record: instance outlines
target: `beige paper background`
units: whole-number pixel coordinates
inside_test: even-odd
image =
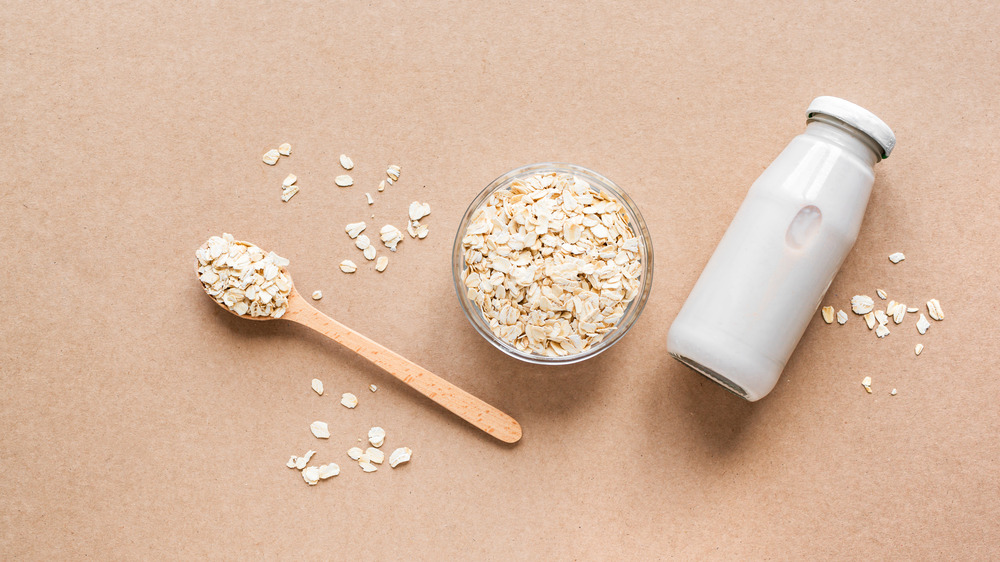
[[[710,2],[682,4],[642,2],[379,3],[7,3],[2,12],[2,133],[0,381],[0,558],[126,558],[543,559],[695,558],[984,559],[1000,557],[997,276],[999,9],[993,2]],[[845,309],[851,295],[883,288],[907,304],[938,297],[949,317],[920,338],[909,322],[880,342],[854,316],[845,327],[823,325],[817,314],[772,396],[746,404],[668,358],[664,342],[669,325],[754,178],[804,126],[804,107],[820,94],[843,96],[873,110],[896,130],[899,148],[881,165],[862,233],[825,300]],[[644,315],[627,338],[595,360],[562,369],[525,365],[503,356],[475,334],[460,312],[450,278],[449,249],[465,204],[494,177],[515,166],[546,160],[575,162],[606,174],[634,196],[650,225],[656,254],[654,289]],[[240,321],[210,303],[192,276],[193,251],[207,236],[226,230],[287,256],[298,288],[325,291],[318,308],[509,412],[524,425],[524,439],[513,447],[495,442],[351,354],[297,325]],[[399,223],[412,199],[432,204],[427,240],[405,240],[382,276],[367,266],[351,277],[337,270],[339,260],[361,258],[342,231],[346,222]],[[386,450],[408,444],[415,456],[404,468],[363,475],[343,453],[376,424],[387,429]],[[312,447],[344,471],[311,489],[284,462]],[[391,162],[402,165],[402,178],[369,209],[363,202]],[[356,161],[354,188],[333,187],[342,151]],[[295,152],[272,169],[259,155],[286,140]],[[292,171],[303,189],[290,203],[280,203],[280,180]],[[318,443],[307,430],[314,418],[329,421],[334,437]],[[349,412],[335,398],[350,390],[362,404]],[[308,387],[313,376],[325,381],[328,394],[318,398]],[[872,375],[874,395],[865,395],[858,382]],[[904,251],[907,261],[893,267],[885,257]]]

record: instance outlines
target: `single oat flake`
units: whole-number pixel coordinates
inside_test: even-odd
[[[874,310],[874,302],[871,297],[864,295],[857,295],[851,298],[852,311],[859,315],[863,315]]]
[[[824,320],[828,324],[832,324],[833,320],[834,322],[835,311],[834,307],[830,306],[826,306],[822,308],[822,316]]]
[[[353,180],[351,176],[346,174],[344,175],[340,175],[335,178],[335,182],[337,186],[342,187],[348,187],[353,185]]]
[[[286,156],[290,156],[292,148],[289,143],[283,143],[278,147],[277,152],[281,155]]]
[[[928,312],[932,319],[939,321],[944,319],[944,315],[943,310],[940,303],[937,299],[930,299],[926,304]]]
[[[915,307],[907,307],[907,309],[906,309],[908,313],[917,313],[919,310],[919,308]]]
[[[294,185],[283,189],[281,198],[283,202],[287,202],[295,195],[299,192],[299,187]]]
[[[369,386],[369,390],[374,393],[375,392],[377,391],[377,386],[374,384],[370,384]]]
[[[342,395],[341,404],[350,409],[355,408],[358,404],[358,399],[354,394],[350,393],[345,393]]]
[[[905,260],[905,256],[902,252],[897,252],[890,255],[888,259],[893,263],[896,264],[904,260]]]
[[[870,376],[866,376],[862,381],[862,385],[865,389],[867,393],[871,394],[872,392],[871,387],[871,383],[872,381]]]
[[[322,299],[323,295],[323,294],[321,290],[317,290],[312,293],[311,298],[314,300],[318,300]]]
[[[897,394],[897,390],[894,388],[893,388],[890,393],[891,396],[896,396]]]
[[[378,469],[375,465],[368,461],[363,461],[358,463],[364,472],[369,473],[374,472]]]
[[[371,428],[368,433],[368,439],[371,444],[375,447],[381,447],[384,441],[386,434],[384,429],[376,426]]]
[[[837,321],[840,325],[844,325],[848,321],[848,317],[847,313],[842,310],[838,310],[837,313]]]
[[[891,333],[889,329],[885,324],[879,324],[875,329],[875,333],[878,338],[883,338]]]
[[[917,343],[914,350],[915,351],[915,355],[919,356],[922,352],[924,348],[924,345],[920,343]]]
[[[351,459],[357,461],[363,454],[363,450],[357,447],[353,447],[348,450],[347,454]]]
[[[392,225],[385,225],[380,230],[380,237],[385,246],[395,253],[398,244],[402,239],[402,233],[399,229]]]
[[[327,465],[322,465],[318,467],[318,475],[320,479],[327,479],[331,477],[337,476],[340,472],[339,464],[331,463]]]
[[[312,389],[320,396],[323,394],[324,388],[322,381],[314,378],[311,384]]]
[[[331,435],[328,428],[328,424],[324,422],[320,421],[315,421],[310,424],[310,429],[314,436],[319,439],[328,439]]]
[[[376,271],[380,272],[384,272],[388,264],[388,259],[385,255],[378,258],[376,265]]]
[[[292,456],[287,465],[289,468],[293,468],[301,470],[304,469],[311,458],[317,451],[310,450],[303,457]]]
[[[320,478],[320,473],[319,468],[315,466],[307,467],[302,471],[302,476],[305,482],[311,486],[316,485]]]
[[[410,205],[408,211],[409,218],[413,221],[418,221],[430,214],[430,205],[426,203],[422,204],[414,200]]]
[[[365,195],[367,202],[368,205],[373,205],[374,201],[374,200],[370,193],[366,192]]]
[[[887,294],[884,290],[880,289],[877,289],[876,292],[877,296],[882,300],[886,300],[887,296]]]
[[[385,188],[385,180],[382,180],[379,185],[377,189],[378,192],[383,192]]]
[[[340,264],[340,268],[343,272],[348,274],[353,273],[357,270],[357,266],[353,261],[349,260],[343,260]]]
[[[268,165],[272,166],[276,164],[280,157],[280,152],[276,149],[271,149],[265,153],[262,157],[263,162]]]
[[[402,463],[408,462],[410,459],[413,451],[407,447],[401,447],[393,451],[389,456],[389,461],[390,467],[395,468]]]
[[[928,329],[931,325],[924,315],[921,313],[916,324],[917,332],[922,335],[925,334]]]
[[[903,320],[907,312],[907,308],[903,303],[897,304],[894,312],[893,313],[893,319],[895,324],[900,324]]]
[[[355,166],[351,158],[344,154],[341,154],[339,160],[340,158],[340,163],[342,167],[346,170],[350,170]]]
[[[288,174],[282,183],[282,187],[285,188],[289,187],[296,183],[297,177],[293,174]]]
[[[345,230],[348,234],[350,238],[354,239],[358,237],[366,228],[366,223],[362,221],[362,222],[352,223],[346,224]]]
[[[369,261],[375,260],[377,253],[377,251],[374,245],[370,245],[364,249],[363,252],[364,257]]]
[[[888,323],[889,318],[885,312],[881,310],[875,310],[873,313],[876,320],[879,325],[884,325]]]
[[[374,447],[370,447],[366,449],[365,453],[369,458],[371,463],[378,464],[382,464],[384,459],[384,453],[380,450]]]
[[[356,247],[360,250],[364,250],[370,246],[371,242],[369,238],[365,234],[361,234],[355,239],[355,243]]]
[[[869,330],[871,330],[876,326],[877,322],[875,316],[873,312],[869,312],[863,316],[867,325]]]

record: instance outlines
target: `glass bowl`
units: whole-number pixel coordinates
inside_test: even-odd
[[[469,206],[459,226],[453,245],[452,264],[454,286],[461,307],[466,317],[480,335],[501,351],[510,356],[529,363],[539,364],[562,365],[576,363],[600,354],[622,338],[635,323],[644,308],[652,286],[653,262],[653,251],[647,226],[633,200],[611,180],[587,168],[565,163],[538,163],[514,169],[495,179],[475,197]],[[616,324],[616,329],[599,342],[580,352],[563,356],[552,357],[519,350],[494,334],[477,304],[467,298],[467,289],[461,277],[466,268],[462,241],[474,213],[494,192],[508,188],[514,180],[537,174],[543,174],[552,172],[572,174],[589,183],[596,190],[601,189],[622,205],[628,218],[628,223],[639,242],[639,258],[643,265],[638,292]]]

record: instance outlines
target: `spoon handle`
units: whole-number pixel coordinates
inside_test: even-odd
[[[425,369],[355,331],[328,317],[313,307],[300,294],[292,294],[284,318],[307,326],[352,350],[481,430],[502,441],[509,443],[517,442],[521,438],[522,432],[519,423],[508,415]]]

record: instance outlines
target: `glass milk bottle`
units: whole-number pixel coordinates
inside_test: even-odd
[[[814,99],[808,109],[806,131],[794,138],[752,186],[668,332],[668,352],[681,362],[750,401],[756,401],[770,392],[857,237],[874,180],[874,165],[891,153],[896,137],[886,124],[867,110],[839,98],[824,96]]]

